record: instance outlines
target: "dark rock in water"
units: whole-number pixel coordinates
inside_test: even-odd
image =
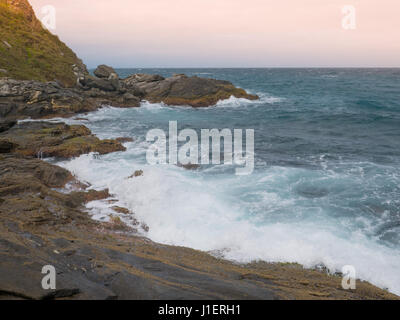
[[[130,213],[129,209],[117,206],[113,206],[112,209],[113,210],[118,213],[127,214],[131,214],[131,211]]]
[[[195,164],[188,163],[190,164],[184,164],[178,163],[178,166],[183,168],[187,170],[195,170],[201,167],[199,166],[201,165]]]
[[[258,96],[247,94],[243,89],[237,88],[231,83],[227,81],[195,77],[188,77],[182,74],[177,74],[169,78],[165,79],[161,76],[136,74],[121,81],[126,85],[134,85],[145,92],[145,98],[151,102],[163,102],[169,105],[187,105],[195,107],[205,107],[214,105],[220,100],[228,99],[232,96],[254,100],[258,99]]]
[[[143,176],[143,170],[136,170],[133,174],[128,177],[127,179],[135,178],[136,177]]]
[[[90,130],[82,125],[67,125],[63,123],[35,122],[24,122],[15,126],[7,131],[0,134],[0,139],[7,140],[16,145],[14,152],[22,155],[42,158],[47,157],[70,158],[86,153],[93,152],[97,152],[100,154],[104,154],[117,151],[124,151],[126,150],[121,143],[114,140],[101,140],[91,134]]]
[[[323,188],[321,188],[310,186],[300,186],[300,187],[296,189],[297,193],[302,196],[308,198],[320,198],[324,197],[329,194],[329,191]]]
[[[94,75],[99,78],[105,78],[107,79],[114,74],[115,75],[117,74],[113,68],[109,66],[105,65],[99,65],[96,69],[95,68]]]

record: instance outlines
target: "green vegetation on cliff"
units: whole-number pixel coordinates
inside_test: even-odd
[[[80,70],[87,70],[82,62],[71,49],[66,46],[59,38],[43,28],[38,19],[36,18],[32,8],[27,0],[0,0],[0,70],[0,77],[9,77],[24,80],[28,80],[48,81],[57,80],[70,87],[76,83],[76,76],[73,70],[73,65],[77,65]]]

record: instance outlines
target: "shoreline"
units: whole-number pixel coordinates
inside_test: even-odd
[[[72,179],[70,172],[44,161],[10,152],[2,154],[0,163],[8,169],[11,164],[15,169],[0,175],[1,238],[0,251],[3,261],[0,265],[0,299],[22,298],[31,299],[186,299],[399,299],[395,295],[357,279],[357,290],[342,290],[341,277],[310,269],[305,269],[297,264],[258,262],[242,264],[214,257],[209,253],[183,247],[172,246],[156,243],[142,236],[127,234],[127,229],[120,221],[100,222],[94,221],[86,212],[84,204],[91,200],[106,199],[110,196],[108,192],[80,190],[66,194],[57,192],[53,187],[61,187]],[[39,287],[41,264],[51,264],[61,271],[58,277],[59,288],[50,295]],[[15,281],[26,278],[27,282]],[[35,177],[29,178],[34,173]]]

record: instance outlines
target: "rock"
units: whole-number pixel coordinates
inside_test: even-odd
[[[120,138],[116,138],[115,140],[121,143],[129,142],[133,142],[134,140],[133,138],[127,137],[118,137]]]
[[[249,99],[258,99],[257,96],[249,95],[242,89],[234,87],[230,82],[212,79],[207,79],[195,77],[188,77],[179,73],[166,79],[158,75],[137,74],[120,81],[117,76],[111,73],[107,78],[98,78],[82,74],[78,79],[79,86],[72,88],[66,88],[56,81],[46,83],[34,81],[23,81],[6,78],[0,78],[0,117],[10,119],[65,117],[96,110],[103,105],[111,105],[117,107],[138,107],[142,98],[152,102],[161,102],[172,105],[189,105],[195,107],[203,107],[216,104],[220,100],[227,99],[232,96]],[[79,67],[75,65],[73,69],[79,74]]]
[[[82,80],[80,80],[80,83],[85,87],[90,89],[91,88],[96,88],[107,92],[112,91],[116,91],[119,86],[118,84],[117,86],[117,82],[111,81],[107,79],[99,79],[94,77],[88,76],[87,76]]]
[[[21,157],[21,156],[8,154],[10,155],[4,155],[0,163],[0,180],[9,175],[24,176],[25,182],[27,181],[27,176],[37,180],[45,186],[49,188],[59,188],[64,186],[68,182],[74,179],[68,170],[62,168],[37,159]]]
[[[7,41],[3,40],[4,45],[8,48],[11,49],[12,47]]]
[[[125,86],[135,85],[140,89],[145,92],[144,98],[151,102],[163,102],[169,105],[188,105],[194,107],[205,107],[214,105],[220,100],[228,99],[232,96],[239,98],[245,98],[251,100],[259,99],[259,96],[247,94],[245,90],[236,87],[231,83],[227,81],[195,77],[188,77],[182,74],[176,74],[169,78],[165,79],[161,76],[137,74],[122,80]]]
[[[5,120],[7,121],[0,121],[0,133],[8,130],[14,126],[17,122],[18,121],[10,120],[12,121],[8,120],[10,121]]]
[[[201,167],[199,166],[201,165],[195,164],[188,163],[190,164],[184,164],[178,163],[178,167],[181,167],[187,170],[195,170]]]
[[[13,151],[17,146],[16,144],[7,140],[0,139],[0,154],[7,153],[9,153]]]
[[[4,69],[0,69],[0,73],[6,74],[8,71]]]
[[[96,110],[103,105],[112,105],[116,107],[138,107],[140,103],[140,98],[134,95],[134,90],[129,91],[121,86],[122,82],[117,79],[101,79],[89,76],[84,76],[79,81],[79,87],[71,88],[66,88],[54,81],[45,83],[34,81],[24,81],[5,78],[0,78],[0,117],[10,119],[17,119],[32,118],[36,119],[54,117],[67,117]],[[130,94],[124,97],[124,93]]]
[[[129,209],[117,206],[113,206],[112,208],[115,212],[123,214],[131,214],[131,211],[130,213]]]
[[[84,193],[85,197],[85,202],[88,202],[98,200],[103,200],[108,198],[111,196],[108,189],[105,189],[100,191],[92,190],[87,191],[89,192]]]
[[[100,65],[95,69],[94,74],[96,77],[101,78],[109,79],[109,77],[113,74],[117,74],[113,68],[109,66],[105,65]],[[118,80],[118,77],[117,78]]]
[[[111,73],[108,78],[108,80],[119,80],[119,77],[117,73]]]
[[[5,139],[17,145],[14,152],[22,155],[43,158],[47,157],[68,158],[75,157],[85,153],[96,152],[100,154],[104,154],[117,151],[124,151],[126,150],[121,143],[111,139],[101,140],[91,134],[90,130],[82,125],[67,125],[63,123],[33,122],[23,122],[0,134],[0,139]]]
[[[141,82],[156,82],[164,80],[165,78],[159,75],[145,74],[134,74],[124,79],[124,80],[122,81],[128,85],[132,85],[137,84]]]
[[[76,89],[66,88],[62,87],[59,83],[53,81],[45,83],[36,81],[16,80],[5,78],[0,79],[0,117],[12,119],[21,119],[29,117],[34,118],[41,118],[73,115],[77,113],[97,110],[98,106],[95,101],[86,98],[82,92]]]
[[[128,179],[136,177],[143,176],[143,170],[136,170],[132,175],[127,178]]]
[[[133,228],[130,227],[123,222],[120,217],[112,215],[109,216],[110,220],[109,223],[107,225],[107,229],[115,231],[133,231]]]

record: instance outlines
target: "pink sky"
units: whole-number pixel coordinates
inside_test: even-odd
[[[29,0],[39,18],[44,17],[40,9],[45,5],[53,5],[56,9],[57,28],[53,31],[77,53],[90,68],[104,62],[116,67],[299,67],[361,67],[365,66],[400,67],[400,0],[175,0]],[[342,28],[342,9],[343,5],[353,5],[356,10],[356,30],[346,30]]]

